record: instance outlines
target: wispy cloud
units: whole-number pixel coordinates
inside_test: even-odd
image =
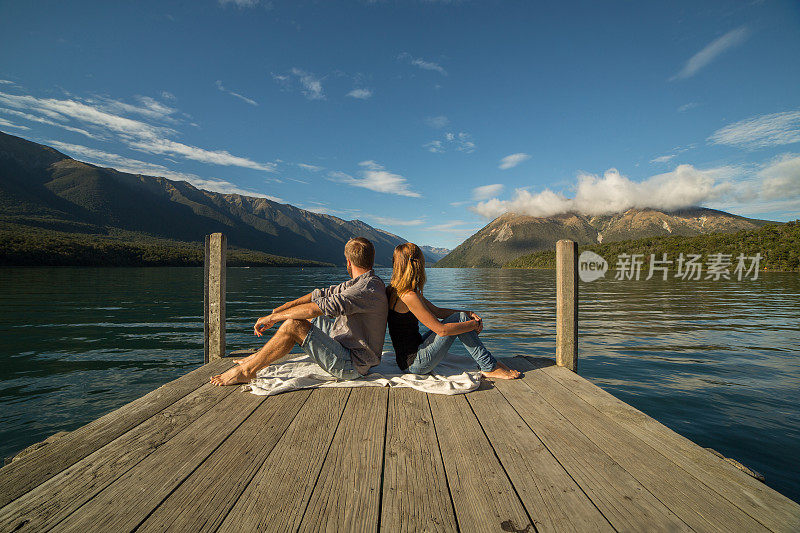
[[[297,67],[293,67],[288,74],[278,74],[272,73],[272,78],[286,89],[291,90],[295,85],[299,86],[301,92],[308,100],[326,100],[321,79],[311,73]]]
[[[474,201],[481,201],[486,200],[492,197],[497,195],[504,189],[504,185],[500,184],[491,184],[487,185],[476,187],[472,190],[472,196]]]
[[[0,126],[15,128],[25,130],[29,130],[30,128],[26,126],[23,126],[17,125],[7,120],[0,118]]]
[[[530,154],[522,153],[516,153],[508,155],[502,158],[498,167],[498,168],[503,170],[512,168],[527,160],[531,158]]]
[[[707,140],[713,144],[730,145],[750,149],[754,149],[800,142],[800,111],[790,111],[779,113],[769,114],[740,121],[722,128],[714,132]]]
[[[435,153],[444,153],[453,150],[465,153],[470,153],[474,152],[476,146],[470,135],[465,132],[454,133],[449,132],[444,134],[442,139],[432,141],[422,146],[430,152]]]
[[[0,79],[0,84],[7,85],[14,85],[16,84],[12,81],[3,79]]]
[[[696,102],[689,102],[689,103],[682,105],[678,107],[677,111],[682,113],[692,109],[698,107],[700,104]]]
[[[709,64],[720,55],[731,48],[741,44],[748,38],[750,31],[745,27],[741,27],[730,31],[718,38],[714,40],[690,58],[681,70],[677,74],[670,78],[670,81],[689,78],[693,76],[698,72]]]
[[[439,129],[444,128],[450,124],[449,118],[443,115],[439,115],[437,116],[427,117],[424,122],[429,126],[433,128]]]
[[[351,97],[357,99],[365,100],[370,98],[373,94],[372,90],[365,88],[357,88],[350,91],[346,96]]]
[[[203,178],[193,174],[172,171],[160,164],[141,161],[85,146],[50,140],[46,143],[72,157],[101,167],[111,167],[122,172],[162,177],[178,181],[185,181],[201,189],[224,194],[237,194],[246,196],[267,198],[273,201],[283,203],[281,198],[241,188],[230,182],[223,180],[211,178]]]
[[[306,170],[317,172],[324,170],[324,167],[309,164],[303,163],[298,163],[295,165]]]
[[[218,89],[222,92],[226,93],[239,99],[253,106],[259,106],[258,102],[252,99],[230,90],[226,89],[222,84],[221,80],[217,80],[215,84]]]
[[[195,161],[225,166],[234,166],[270,172],[275,170],[275,164],[257,162],[248,158],[234,155],[224,150],[210,150],[171,140],[179,134],[172,126],[177,119],[172,116],[176,110],[146,97],[140,97],[138,105],[107,99],[68,99],[40,98],[28,95],[17,95],[0,92],[0,104],[19,109],[36,118],[32,119],[44,123],[48,120],[65,129],[73,129],[90,137],[106,138],[111,135],[128,147],[145,153],[178,156]],[[169,123],[170,126],[145,122],[137,118],[131,118],[122,114],[143,116],[147,119]],[[92,132],[66,125],[70,121],[77,122]]]
[[[674,171],[653,176],[641,182],[635,182],[622,175],[615,169],[610,169],[601,176],[583,173],[579,175],[574,197],[570,198],[547,189],[534,195],[526,189],[517,189],[511,201],[494,198],[477,204],[469,209],[486,218],[493,218],[507,212],[543,217],[570,212],[597,215],[621,212],[631,208],[651,208],[671,210],[692,206],[720,198],[730,190],[729,180],[740,173],[739,169],[732,167],[723,167],[704,170],[697,169],[691,165],[679,165]]]
[[[416,226],[420,225],[424,223],[424,219],[422,218],[408,220],[404,219],[400,219],[369,214],[364,217],[379,224],[390,226]]]
[[[328,173],[328,177],[333,181],[384,193],[393,194],[409,197],[421,197],[420,194],[410,189],[407,179],[400,175],[388,171],[381,165],[373,161],[369,160],[358,163],[362,170],[360,172],[361,177],[354,177],[346,173],[339,171],[333,171]]]
[[[675,154],[667,154],[669,155],[664,155],[656,157],[650,160],[651,163],[667,163],[671,160],[677,155]]]
[[[425,60],[421,58],[415,57],[406,52],[403,52],[398,55],[398,60],[406,61],[412,65],[424,70],[435,71],[445,76],[447,75],[447,71],[439,64],[435,62]]]
[[[474,234],[478,228],[472,223],[468,223],[462,220],[454,220],[452,221],[431,226],[425,228],[426,230],[447,233],[459,236],[466,236]]]

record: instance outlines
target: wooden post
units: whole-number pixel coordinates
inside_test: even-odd
[[[578,342],[578,247],[576,242],[571,240],[559,240],[556,244],[556,283],[557,287],[556,300],[556,364],[577,373]]]
[[[205,236],[204,300],[204,362],[206,363],[225,356],[226,314],[226,238],[221,232]]]

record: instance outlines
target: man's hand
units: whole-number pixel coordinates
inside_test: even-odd
[[[263,317],[259,318],[254,327],[254,332],[256,336],[261,337],[263,333],[272,327],[277,321],[273,318],[273,314]]]

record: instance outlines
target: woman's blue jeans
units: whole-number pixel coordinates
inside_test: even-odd
[[[415,359],[406,372],[417,374],[423,374],[430,373],[439,362],[445,357],[456,338],[461,341],[478,365],[481,371],[488,372],[494,370],[497,365],[497,361],[479,339],[478,333],[474,331],[451,336],[439,336],[429,331],[422,336],[423,340],[417,352]],[[463,322],[472,319],[465,312],[451,314],[443,323]]]

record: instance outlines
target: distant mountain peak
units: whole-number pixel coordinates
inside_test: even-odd
[[[589,244],[668,235],[694,235],[719,232],[732,232],[744,229],[754,229],[770,222],[752,219],[713,209],[696,206],[671,211],[641,208],[631,208],[619,213],[587,216],[576,213],[564,213],[548,217],[537,217],[508,213],[501,215],[466,240],[438,262],[436,266],[459,267],[496,267],[520,256],[544,249],[551,249],[559,239],[571,239],[581,244]]]

